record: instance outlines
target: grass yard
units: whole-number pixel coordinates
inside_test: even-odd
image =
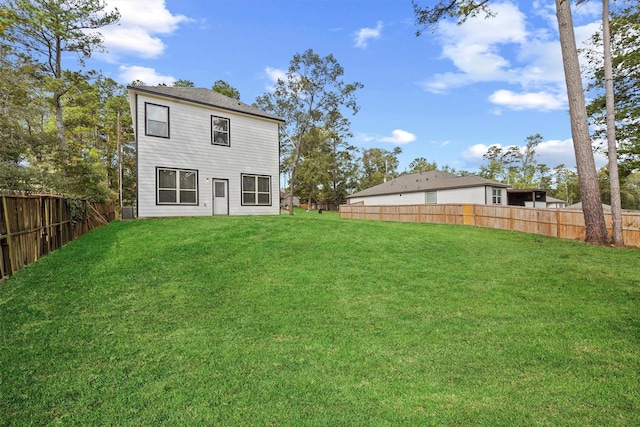
[[[640,425],[640,250],[605,248],[525,234],[459,226],[339,220],[335,213],[299,213],[295,216],[156,219],[112,223],[90,233],[28,267],[0,285],[0,425],[224,425],[306,425],[321,426],[410,425],[563,426]]]

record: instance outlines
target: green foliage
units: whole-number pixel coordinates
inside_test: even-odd
[[[640,169],[640,130],[637,124],[640,119],[640,53],[637,48],[640,44],[640,6],[637,2],[623,3],[624,7],[617,8],[613,11],[610,22],[612,43],[612,60],[615,106],[616,138],[618,142],[618,157],[622,178],[634,170]],[[604,71],[601,58],[602,54],[602,39],[600,33],[596,33],[592,38],[592,46],[585,51],[589,62],[588,70],[592,81],[588,87],[592,99],[588,107],[588,111],[594,132],[594,139],[606,141]],[[606,147],[600,148],[606,152]]]
[[[285,79],[278,79],[273,92],[269,92],[257,98],[254,105],[262,110],[270,112],[285,120],[285,124],[280,127],[280,135],[281,173],[288,173],[290,192],[296,194],[297,177],[298,169],[306,156],[323,152],[321,148],[307,146],[334,139],[334,144],[336,139],[342,144],[344,139],[349,133],[350,122],[342,115],[345,110],[356,114],[358,109],[355,92],[364,86],[360,83],[346,83],[341,79],[345,72],[332,54],[322,58],[310,48],[302,54],[296,53],[290,63]],[[310,134],[324,127],[328,139],[317,138]],[[315,186],[322,185],[319,180]],[[307,180],[313,175],[307,174]]]
[[[231,98],[235,99],[240,100],[240,92],[236,88],[232,86],[224,80],[217,80],[212,87],[212,91],[216,92]]]
[[[417,37],[421,35],[424,29],[432,29],[436,26],[438,22],[448,17],[453,18],[460,24],[471,18],[481,15],[485,17],[491,17],[495,15],[488,7],[489,0],[439,0],[438,3],[431,7],[427,6],[421,6],[419,0],[412,0],[413,8],[417,23],[422,28],[416,32]]]
[[[173,83],[173,87],[195,87],[195,85],[192,81],[188,80],[180,79]]]
[[[413,160],[409,165],[409,173],[413,173],[424,172],[432,170],[436,170],[438,168],[436,162],[428,162],[426,158],[420,157]]]
[[[401,147],[396,147],[391,151],[378,148],[362,149],[361,166],[359,185],[359,190],[363,190],[370,187],[383,183],[399,175],[397,168],[399,163],[398,157],[402,151]]]
[[[264,217],[192,218],[114,222],[88,234],[22,270],[0,286],[0,420],[7,425],[487,425],[640,425],[640,356],[638,338],[640,286],[637,275],[638,250],[605,248],[538,236],[470,227],[338,220],[337,215],[298,212],[296,216]],[[487,268],[492,260],[500,260],[501,268]]]

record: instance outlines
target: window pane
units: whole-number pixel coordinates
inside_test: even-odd
[[[227,133],[228,131],[228,119],[214,118],[214,130],[219,132],[223,132]]]
[[[269,193],[270,191],[270,179],[267,177],[258,177],[258,191],[261,192],[265,192]]]
[[[258,204],[270,204],[270,196],[269,194],[259,193],[258,196]]]
[[[192,190],[196,189],[196,176],[197,176],[195,171],[181,171],[180,174],[180,188],[183,189],[192,189]]]
[[[151,135],[162,136],[168,136],[167,123],[154,121],[149,120],[148,123],[147,129],[147,133]]]
[[[151,120],[161,122],[167,122],[168,114],[168,107],[159,106],[150,104],[147,104],[147,119],[151,121]]]
[[[255,191],[255,177],[251,176],[243,176],[243,191]]]
[[[175,203],[177,202],[176,197],[176,191],[172,190],[159,190],[159,195],[158,199],[159,203]]]
[[[436,193],[434,192],[427,192],[426,195],[426,203],[436,203]]]
[[[223,182],[216,182],[215,185],[215,197],[225,197],[225,183]]]
[[[159,188],[176,188],[176,171],[170,170],[159,170]]]
[[[225,145],[229,145],[228,136],[228,134],[215,132],[214,135],[214,143],[216,144]]]
[[[181,191],[180,192],[180,203],[186,203],[195,204],[196,202],[196,193],[195,191],[187,190],[183,190]]]
[[[255,204],[255,194],[253,193],[243,193],[243,204],[248,204],[246,205]]]

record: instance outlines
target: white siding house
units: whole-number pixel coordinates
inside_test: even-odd
[[[137,147],[137,213],[139,217],[231,215],[279,215],[279,125],[284,122],[277,117],[207,89],[198,88],[129,86],[128,91]]]
[[[506,185],[472,175],[466,176],[460,176],[436,170],[426,172],[403,175],[386,182],[351,195],[347,197],[348,204],[381,205],[436,204],[480,204],[507,205]]]

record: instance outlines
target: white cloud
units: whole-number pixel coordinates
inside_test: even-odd
[[[265,89],[270,92],[274,92],[276,83],[280,80],[287,81],[287,72],[281,69],[269,67],[266,67],[264,70],[265,75],[268,82],[265,86]]]
[[[164,76],[157,73],[155,69],[141,66],[119,66],[120,73],[119,76],[119,80],[127,83],[128,84],[136,80],[139,80],[143,82],[147,85],[157,85],[161,83],[172,85],[177,79],[172,76]]]
[[[391,143],[397,145],[402,145],[407,144],[416,140],[416,136],[409,132],[400,129],[392,130],[392,134],[390,137],[386,137],[378,138],[377,141],[382,142],[386,142]]]
[[[530,22],[516,4],[508,2],[493,4],[490,8],[497,14],[489,19],[482,16],[470,19],[460,26],[448,21],[441,23],[436,34],[442,46],[442,58],[451,61],[455,70],[436,74],[419,84],[426,92],[445,93],[451,90],[477,83],[489,83],[519,86],[520,90],[497,89],[490,97],[490,101],[502,107],[519,110],[531,109],[548,111],[566,108],[566,89],[555,15],[555,6],[550,1],[535,1]],[[592,8],[583,8],[580,15],[591,20],[575,28],[577,43],[580,48],[600,26]],[[537,28],[532,27],[535,18]]]
[[[549,140],[541,142],[535,149],[536,155],[535,161],[539,164],[544,164],[551,168],[553,168],[561,164],[570,169],[574,169],[576,164],[572,138],[563,140]],[[497,146],[504,150],[509,147],[498,144],[487,145],[483,144],[476,144],[467,148],[462,154],[462,158],[468,167],[477,168],[488,163],[483,157],[490,146]],[[607,163],[607,157],[597,152],[594,156],[597,169],[603,166]],[[524,145],[519,148],[524,151]]]
[[[354,46],[360,48],[366,48],[370,39],[378,39],[381,37],[381,33],[383,26],[383,21],[378,21],[375,28],[363,28],[357,31],[355,35]]]
[[[104,44],[109,52],[110,56],[124,54],[128,54],[143,58],[156,58],[162,54],[166,47],[159,35],[168,35],[176,31],[181,23],[190,22],[189,18],[183,15],[173,15],[166,7],[164,0],[107,0],[108,10],[117,8],[121,16],[119,24],[101,28],[100,32],[104,37]]]
[[[517,93],[507,90],[498,90],[489,96],[489,100],[494,104],[504,107],[516,110],[538,110],[542,111],[561,110],[566,108],[566,95],[562,94],[555,94],[547,92],[529,92]]]

